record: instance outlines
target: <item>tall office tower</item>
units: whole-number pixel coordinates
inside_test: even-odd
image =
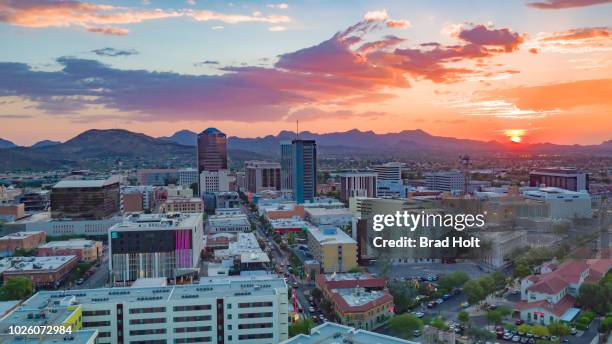
[[[556,187],[572,191],[576,191],[589,190],[589,177],[588,173],[583,172],[575,168],[539,168],[530,172],[530,178],[529,182],[531,187],[539,187],[543,186],[550,187]]]
[[[120,212],[120,190],[119,179],[114,176],[104,180],[63,180],[54,185],[51,191],[51,216],[55,219],[61,218],[80,219],[92,219],[96,220],[109,218]]]
[[[298,203],[303,203],[306,201],[313,201],[316,194],[317,170],[317,165],[316,142],[313,140],[301,140],[297,139],[292,141],[292,171],[293,199]]]
[[[281,191],[289,191],[293,189],[292,178],[292,141],[283,141],[280,143],[281,149]]]
[[[340,198],[343,202],[348,202],[350,197],[377,197],[377,173],[373,172],[345,172],[340,174],[340,183],[341,187]]]
[[[280,179],[280,165],[274,162],[258,161],[247,161],[245,164],[245,173],[246,181],[245,179],[246,188],[249,192],[256,193],[266,190],[280,190],[281,186]]]
[[[198,173],[202,173],[202,171],[213,171],[226,170],[228,169],[227,156],[227,142],[226,135],[217,129],[215,128],[209,128],[197,135],[197,157]]]

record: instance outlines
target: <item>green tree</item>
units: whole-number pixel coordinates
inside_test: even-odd
[[[478,279],[478,282],[482,288],[485,294],[485,296],[494,292],[496,288],[495,287],[495,280],[490,276],[485,276]]]
[[[403,314],[398,316],[393,317],[389,322],[389,328],[392,334],[397,337],[405,339],[408,339],[412,337],[415,330],[419,330],[423,328],[423,322],[415,316],[411,314]]]
[[[33,285],[31,279],[26,277],[15,277],[7,280],[4,284],[0,289],[0,299],[4,301],[9,300],[20,300],[24,299],[28,297],[32,294],[33,290]]]
[[[491,276],[494,282],[495,288],[498,289],[505,287],[506,283],[506,277],[502,272],[498,271],[497,271],[493,273],[492,272]]]
[[[454,288],[463,286],[469,279],[469,277],[467,273],[463,271],[458,271],[442,276],[438,283],[439,288],[445,293],[450,292]]]
[[[552,322],[552,323],[548,325],[548,330],[550,334],[550,335],[559,336],[565,336],[569,334],[570,333],[570,329],[565,323],[559,322]]]
[[[431,321],[430,326],[441,330],[445,330],[445,331],[449,329],[449,327],[446,323],[442,318],[438,318]]]
[[[293,323],[289,325],[289,336],[291,337],[295,336],[299,334],[308,334],[310,333],[310,329],[314,327],[314,322],[310,319],[307,319],[299,321]]]
[[[475,304],[479,302],[484,299],[486,295],[484,290],[480,284],[477,280],[469,280],[464,286],[463,290],[469,303],[471,304]]]
[[[469,313],[465,311],[460,311],[457,316],[458,320],[461,324],[466,325],[470,320]]]
[[[596,284],[590,283],[584,283],[580,286],[579,291],[578,300],[583,307],[594,310],[596,312],[602,315],[608,313],[611,307],[612,287],[612,283],[608,282],[607,279],[601,279],[603,280]]]
[[[292,232],[288,234],[287,241],[289,245],[294,245],[295,243],[295,233]]]
[[[500,324],[502,320],[502,315],[496,310],[491,310],[486,313],[486,314],[487,321],[491,322],[489,323]]]
[[[514,266],[513,277],[518,278],[523,278],[531,274],[530,268],[528,267],[526,263],[522,262],[519,263]]]

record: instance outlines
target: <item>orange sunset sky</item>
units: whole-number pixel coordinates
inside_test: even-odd
[[[64,141],[87,129],[121,128],[156,136],[166,136],[182,129],[197,131],[213,125],[231,136],[254,137],[295,129],[295,120],[300,120],[300,129],[319,133],[357,129],[384,133],[419,128],[436,135],[483,140],[593,144],[612,139],[612,2],[605,0],[418,1],[299,1],[284,3],[265,1],[226,2],[192,1],[0,1],[0,137],[25,146],[43,139]]]

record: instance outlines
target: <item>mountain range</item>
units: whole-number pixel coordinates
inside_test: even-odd
[[[65,142],[43,140],[30,147],[19,147],[9,141],[0,139],[0,171],[66,169],[84,168],[95,169],[111,169],[120,165],[124,167],[142,167],[193,166],[195,159],[195,146],[197,133],[187,130],[181,130],[171,136],[157,138],[120,129],[98,130],[88,130]],[[421,130],[407,130],[396,133],[378,134],[371,131],[360,131],[355,129],[350,131],[321,134],[300,131],[299,138],[316,140],[320,157],[351,158],[400,159],[423,157],[456,156],[460,154],[515,152],[577,154],[584,154],[602,156],[612,156],[612,140],[596,145],[560,145],[547,143],[537,144],[523,144],[512,146],[494,141],[488,142],[431,135]],[[295,139],[296,133],[288,131],[283,131],[276,135],[253,138],[228,137],[228,154],[235,167],[239,166],[246,160],[278,159],[280,152],[279,145],[281,141]]]

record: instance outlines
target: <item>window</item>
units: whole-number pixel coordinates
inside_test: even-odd
[[[83,327],[95,327],[110,326],[110,321],[93,321],[91,322],[84,322],[82,323]]]
[[[270,323],[253,323],[251,324],[239,324],[238,327],[240,329],[248,329],[267,328],[272,328],[274,324]]]
[[[93,310],[91,311],[83,311],[82,314],[84,316],[97,316],[110,315],[110,310]]]
[[[274,302],[267,301],[269,302],[255,302],[243,303],[239,303],[238,306],[240,308],[246,308],[265,307],[272,307],[273,303]]]
[[[255,339],[259,339],[272,338],[274,334],[270,333],[263,333],[261,334],[251,334],[239,335],[238,339],[241,340],[242,340],[249,339],[247,340]]]
[[[204,332],[211,331],[212,327],[210,326],[195,326],[193,327],[188,327],[174,328],[174,332],[176,333],[180,333],[199,332]]]
[[[192,316],[178,317],[174,317],[174,322],[182,322],[201,321],[206,321],[211,320],[211,316],[209,315],[204,315],[202,316]]]
[[[197,343],[212,342],[212,338],[210,337],[195,337],[191,338],[178,338],[174,340],[174,343],[180,344],[181,343]]]
[[[129,322],[129,323],[134,325],[145,324],[164,323],[166,323],[166,318],[149,318],[147,319],[131,319]]]

